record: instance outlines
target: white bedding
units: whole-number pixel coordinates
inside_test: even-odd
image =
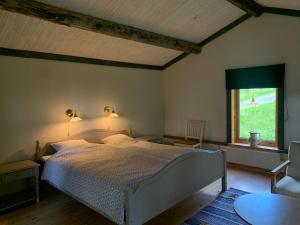
[[[108,217],[118,224],[124,224],[124,200],[126,190],[135,191],[141,181],[154,174],[164,167],[171,161],[184,154],[195,150],[157,144],[141,141],[135,141],[116,145],[104,144],[95,144],[89,143],[80,148],[70,149],[58,152],[46,160],[45,167],[42,175],[42,179],[47,181],[62,190],[71,194],[94,209]]]

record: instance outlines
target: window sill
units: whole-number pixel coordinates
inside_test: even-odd
[[[259,145],[255,148],[250,147],[250,145],[249,144],[235,143],[229,143],[228,146],[235,147],[243,148],[245,149],[257,151],[271,152],[276,153],[287,153],[287,151],[283,150],[273,147],[265,146],[261,146]]]

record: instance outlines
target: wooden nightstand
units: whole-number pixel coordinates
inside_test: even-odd
[[[39,203],[39,164],[29,160],[24,160],[26,161],[21,161],[13,163],[4,164],[0,165],[0,185],[10,184],[19,180],[33,178],[35,182],[35,191],[30,190],[26,190],[18,192],[5,195],[0,195],[0,211],[10,208],[29,201],[36,200],[37,203]]]
[[[137,139],[135,140],[146,141],[155,143],[162,144],[164,143],[164,141],[163,137],[157,136],[142,136],[134,139]]]

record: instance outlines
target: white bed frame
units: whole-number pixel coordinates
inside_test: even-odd
[[[225,151],[221,150],[216,150],[207,154],[203,154],[196,152],[190,152],[179,157],[172,161],[157,173],[145,180],[141,182],[135,192],[128,191],[126,194],[126,199],[124,207],[125,212],[124,219],[126,225],[140,225],[144,223],[183,200],[189,196],[215,181],[221,178],[222,180],[222,191],[227,190],[226,159]],[[127,133],[123,131],[89,130],[89,131],[67,138],[70,139],[81,138],[94,143],[96,139],[118,133]],[[54,154],[48,143],[44,148],[40,148],[39,142],[37,140],[36,151],[36,156],[38,160],[44,155]],[[60,190],[108,218],[111,219],[105,213],[93,208],[86,202],[69,193],[64,190]]]

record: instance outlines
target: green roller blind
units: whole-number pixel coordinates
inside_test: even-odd
[[[262,88],[283,88],[284,84],[285,64],[278,64],[280,65],[263,66],[247,68],[236,69],[232,69],[226,70],[226,90],[239,89]]]

